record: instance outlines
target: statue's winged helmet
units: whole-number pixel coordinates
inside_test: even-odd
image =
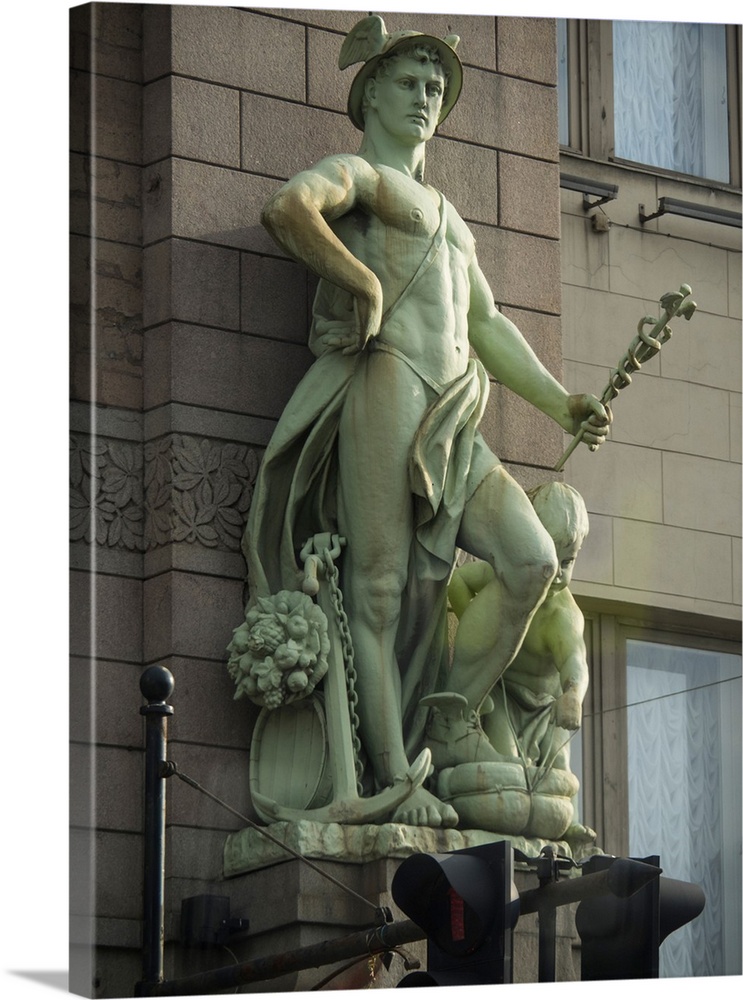
[[[354,125],[363,132],[364,126],[362,106],[366,81],[372,76],[380,62],[398,49],[414,43],[435,48],[448,79],[438,123],[446,118],[460,95],[463,75],[461,63],[455,51],[460,39],[455,35],[449,35],[443,39],[414,30],[401,30],[391,34],[387,32],[384,20],[378,15],[370,15],[357,23],[346,36],[339,55],[339,68],[343,69],[361,62],[362,66],[351,84],[348,101],[348,114]]]

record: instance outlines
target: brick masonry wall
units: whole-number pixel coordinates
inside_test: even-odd
[[[130,750],[142,746],[137,683],[142,666],[142,385],[142,129],[142,13],[139,5],[91,5],[71,10],[70,236],[70,504],[71,567],[70,770],[70,988],[89,995],[111,989],[112,969],[99,969],[87,944],[94,938],[130,949],[138,947],[140,934],[142,849],[141,830],[141,753]]]
[[[73,935],[84,941],[91,912],[100,953],[90,971],[98,996],[113,996],[137,978],[140,903],[142,726],[138,680],[144,666],[157,662],[169,666],[176,678],[170,734],[171,755],[185,770],[249,816],[248,751],[256,710],[232,699],[233,687],[225,669],[225,647],[242,614],[244,568],[239,542],[260,457],[283,406],[312,360],[305,344],[314,279],[280,251],[260,225],[261,206],[285,179],[330,152],[355,151],[360,137],[344,113],[349,77],[336,68],[340,43],[359,13],[93,3],[72,12],[72,346],[71,353],[73,858],[75,871],[86,872],[92,846],[96,851],[96,887],[82,881],[73,897]],[[460,36],[466,78],[462,98],[430,147],[426,179],[446,193],[473,230],[481,265],[504,312],[516,321],[547,366],[561,378],[559,200],[554,22],[546,20],[451,15],[415,15],[415,29]],[[213,890],[219,878],[223,837],[240,822],[177,782],[168,788],[168,934],[173,932],[181,897]],[[495,385],[483,429],[491,445],[525,486],[546,478],[562,447],[560,429]],[[410,15],[383,14],[389,31],[410,26]]]

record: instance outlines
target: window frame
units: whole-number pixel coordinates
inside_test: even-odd
[[[589,670],[589,685],[584,704],[582,728],[582,822],[596,831],[598,845],[609,854],[626,857],[629,852],[628,740],[626,667],[627,659],[627,640],[632,639],[741,655],[740,623],[687,616],[682,622],[673,612],[649,614],[643,619],[639,610],[629,613],[593,601],[577,599],[585,618],[585,637]]]
[[[725,182],[616,157],[614,153],[614,83],[613,60],[613,20],[567,19],[568,95],[568,145],[560,144],[560,151],[594,160],[610,162],[642,172],[700,183],[710,187],[741,191],[741,109],[740,105],[741,55],[741,25],[726,25],[726,41],[728,84],[728,149],[730,180]]]

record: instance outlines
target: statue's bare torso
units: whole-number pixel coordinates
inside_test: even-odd
[[[371,165],[358,156],[331,157],[319,165],[320,169],[348,171],[358,196],[349,212],[331,222],[331,228],[348,250],[377,276],[383,289],[383,321],[378,340],[394,347],[439,384],[446,385],[464,372],[469,352],[467,315],[470,301],[469,268],[474,256],[474,241],[468,228],[450,204],[443,206],[443,197],[434,189],[390,168]],[[414,294],[403,296],[420,263],[426,256],[439,229],[442,210],[447,214],[442,245],[430,275],[425,275],[416,283]]]

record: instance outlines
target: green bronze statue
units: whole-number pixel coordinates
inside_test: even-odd
[[[558,481],[541,485],[529,493],[535,512],[554,541],[560,569],[534,614],[518,653],[493,687],[481,720],[489,754],[476,757],[463,752],[464,707],[460,694],[442,693],[429,698],[433,708],[428,740],[440,775],[439,791],[458,806],[463,821],[481,828],[531,837],[560,838],[589,843],[596,835],[575,821],[573,801],[580,784],[570,769],[570,737],[580,726],[588,679],[583,616],[568,588],[578,554],[590,527],[583,497],[572,487]],[[459,621],[454,652],[469,657],[488,655],[488,630],[483,623],[499,621],[498,593],[492,586],[495,571],[489,563],[479,561],[466,563],[455,570],[449,587],[450,604]],[[472,788],[497,789],[497,794],[472,795]]]
[[[436,773],[429,773],[426,730],[433,716],[430,695],[454,692],[461,700],[466,732],[457,763],[503,759],[480,723],[480,711],[496,682],[516,657],[535,613],[560,572],[555,545],[524,492],[485,443],[478,428],[488,397],[488,373],[596,450],[606,438],[611,416],[594,395],[571,395],[546,371],[514,324],[499,312],[476,259],[474,238],[454,207],[425,180],[426,146],[457,101],[463,80],[456,35],[441,39],[411,31],[388,35],[381,17],[361,20],[342,43],[340,67],[362,63],[350,88],[348,115],[363,135],[358,153],[333,155],[289,180],[266,204],[262,222],[283,249],[320,276],[308,342],[316,360],[287,405],[266,452],[255,491],[243,545],[248,564],[253,622],[272,595],[293,591],[318,592],[313,575],[323,565],[321,553],[308,571],[306,543],[317,535],[346,542],[339,563],[342,612],[349,636],[338,656],[353,658],[352,730],[357,746],[359,796],[371,796],[399,786],[399,803],[381,818],[413,826],[456,827],[458,811],[436,794]],[[450,670],[447,643],[447,587],[459,548],[486,562],[491,571],[486,590],[499,615],[484,624],[478,643],[458,643]],[[289,704],[320,681],[318,665],[283,625],[275,634],[280,664],[268,644],[259,673],[242,687],[260,689],[278,677],[270,702]],[[245,623],[229,664],[236,678],[249,641]],[[364,822],[364,811],[340,811],[351,822]],[[281,662],[294,686],[280,687]],[[307,680],[296,671],[300,656],[305,655]],[[296,620],[291,627],[304,634],[307,627]],[[269,818],[281,812],[266,806]]]

